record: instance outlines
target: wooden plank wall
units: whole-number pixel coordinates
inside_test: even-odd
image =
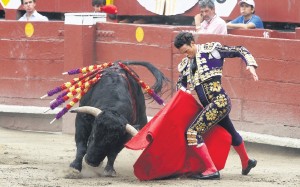
[[[26,23],[4,21],[0,21],[0,83],[1,87],[0,94],[0,104],[9,105],[41,106],[46,108],[51,98],[40,100],[40,96],[44,95],[47,91],[71,79],[60,74],[67,70],[95,63],[101,63],[119,60],[126,60],[149,61],[161,70],[172,81],[163,97],[167,103],[174,91],[172,88],[177,80],[177,64],[183,56],[173,47],[173,39],[179,30],[184,29],[176,26],[119,24],[111,23],[99,23],[95,26],[78,26],[66,25],[62,22],[38,23],[32,23],[34,30],[32,37],[26,37]],[[225,36],[209,35],[195,35],[196,41],[200,43],[218,41],[225,45],[243,45],[254,55],[259,65],[257,72],[260,78],[259,82],[254,82],[240,59],[227,59],[225,63],[223,82],[225,88],[232,99],[233,107],[231,116],[239,130],[296,138],[300,138],[300,100],[298,96],[300,92],[300,81],[299,77],[300,65],[300,57],[297,53],[300,45],[300,39],[265,38],[249,33],[250,36],[229,34]],[[64,118],[71,118],[63,123],[63,132],[74,132],[74,115],[68,114]],[[155,81],[150,73],[141,68],[135,68],[137,72],[146,83],[151,84]],[[162,108],[154,102],[147,101],[147,115],[154,115]]]

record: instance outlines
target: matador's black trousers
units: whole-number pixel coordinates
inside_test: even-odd
[[[221,85],[221,78],[215,78],[205,82],[195,87],[195,91],[197,92],[198,97],[204,108],[197,116],[193,122],[189,127],[187,131],[187,139],[190,146],[199,144],[203,142],[202,135],[212,127],[217,124],[218,124],[227,130],[231,134],[232,138],[232,146],[239,146],[242,142],[242,138],[238,132],[235,129],[229,117],[229,113],[231,109],[231,102],[229,97],[224,90]]]

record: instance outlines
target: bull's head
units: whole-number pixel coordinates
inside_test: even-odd
[[[95,117],[96,117],[102,113],[103,112],[99,109],[94,107],[88,106],[84,106],[76,108],[75,108],[69,111],[72,113],[85,113],[93,115]],[[128,124],[126,124],[125,128],[128,133],[133,136],[135,136],[138,132],[132,125]]]

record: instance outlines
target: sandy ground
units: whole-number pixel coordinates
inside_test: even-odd
[[[256,187],[261,186],[265,187],[282,186],[300,186],[300,150],[257,144],[247,144],[249,154],[254,158],[258,160],[258,165],[251,172],[248,176],[241,176],[241,171],[239,158],[232,149],[225,167],[221,172],[221,180],[213,181],[204,181],[181,178],[164,180],[146,181],[140,181],[133,175],[133,164],[141,152],[124,149],[118,156],[115,164],[115,168],[117,172],[117,177],[111,178],[104,177],[81,179],[68,179],[64,178],[64,172],[68,167],[69,163],[73,160],[75,153],[74,135],[28,132],[17,131],[0,128],[0,187],[18,186],[49,187],[63,187],[68,186],[72,187],[99,186],[149,186],[153,187],[160,186],[187,186],[191,187],[202,186],[239,186]]]

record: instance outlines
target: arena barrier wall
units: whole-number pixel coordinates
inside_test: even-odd
[[[159,25],[144,25],[105,23],[98,23],[94,25],[73,25],[56,22],[41,23],[41,22],[30,23],[10,21],[0,21],[0,83],[1,87],[0,94],[0,126],[15,129],[74,133],[74,114],[67,113],[62,120],[58,120],[51,125],[49,123],[54,117],[56,111],[43,113],[53,98],[40,99],[47,91],[67,81],[71,80],[72,76],[64,76],[60,73],[68,70],[96,63],[98,64],[118,60],[128,60],[149,61],[157,67],[170,79],[171,83],[163,97],[167,103],[174,91],[172,90],[177,80],[177,64],[183,56],[173,46],[173,40],[178,31],[193,29],[189,27],[182,27]],[[238,130],[282,137],[300,138],[300,96],[300,81],[299,77],[300,65],[300,57],[297,53],[300,45],[299,32],[298,28],[295,32],[290,34],[293,39],[278,38],[280,33],[272,38],[272,32],[267,39],[263,37],[263,33],[269,30],[257,30],[252,32],[247,31],[248,36],[237,33],[224,36],[214,35],[203,35],[195,34],[196,41],[201,43],[213,41],[217,41],[225,45],[243,45],[254,55],[259,66],[257,70],[260,81],[254,82],[240,59],[225,59],[223,83],[225,88],[232,99],[233,106],[231,116]],[[147,115],[152,116],[163,107],[147,99]],[[135,69],[143,80],[149,84],[153,83],[154,79],[142,68]]]

